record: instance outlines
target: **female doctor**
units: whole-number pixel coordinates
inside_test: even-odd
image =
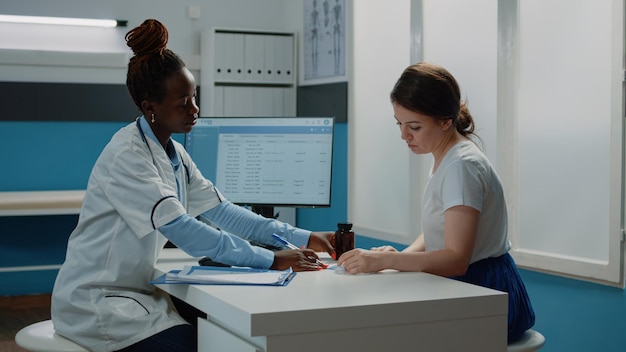
[[[157,256],[168,240],[193,256],[207,256],[221,263],[258,268],[285,269],[291,267],[297,271],[318,269],[315,251],[333,252],[330,240],[332,232],[310,232],[275,220],[262,217],[227,201],[211,183],[203,177],[181,145],[170,138],[173,133],[187,133],[193,128],[198,116],[199,109],[195,102],[196,86],[193,76],[178,56],[167,48],[168,30],[157,20],[149,19],[127,33],[125,40],[134,53],[128,65],[127,86],[131,96],[143,115],[116,133],[98,158],[91,173],[77,226],[69,237],[66,259],[59,272],[53,289],[51,314],[56,332],[93,351],[193,351],[197,349],[196,330],[179,315],[169,296],[150,285]],[[281,234],[294,244],[311,249],[274,252],[250,245],[246,239],[269,244],[277,244],[271,237],[272,232]],[[218,226],[219,230],[195,218],[199,216]]]

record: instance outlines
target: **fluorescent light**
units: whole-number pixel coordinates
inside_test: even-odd
[[[122,20],[100,19],[89,19],[75,18],[55,17],[33,16],[1,15],[0,15],[0,22],[20,23],[39,24],[53,24],[60,25],[83,26],[110,27],[118,27],[116,26],[126,27],[127,21]]]

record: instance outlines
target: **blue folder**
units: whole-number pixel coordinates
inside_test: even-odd
[[[186,266],[181,270],[172,270],[150,282],[152,284],[190,284],[213,285],[250,285],[273,286],[285,286],[292,281],[296,274],[291,268],[284,270],[274,270],[256,269],[244,267],[223,267],[201,266]]]

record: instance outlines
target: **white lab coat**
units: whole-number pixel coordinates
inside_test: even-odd
[[[220,200],[213,185],[202,176],[182,146],[173,140],[184,166],[182,164],[181,201],[179,201],[175,176],[170,161],[163,148],[150,138],[142,136],[138,123],[131,123],[115,134],[98,159],[91,174],[77,226],[70,236],[66,259],[56,279],[52,297],[52,319],[57,332],[93,351],[111,351],[128,346],[173,326],[185,323],[173,310],[169,297],[156,290],[149,282],[152,278],[156,259],[167,240],[156,229],[187,213],[195,217],[219,204]]]

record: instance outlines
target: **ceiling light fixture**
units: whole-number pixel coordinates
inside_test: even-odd
[[[41,24],[52,24],[61,25],[82,26],[109,27],[127,27],[127,20],[96,19],[70,18],[62,17],[27,16],[7,15],[0,15],[0,22],[18,23]]]

